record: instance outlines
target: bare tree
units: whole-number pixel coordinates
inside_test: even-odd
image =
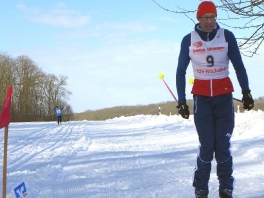
[[[2,109],[2,105],[5,98],[6,92],[6,86],[13,86],[12,109],[12,121],[39,121],[43,120],[48,121],[53,119],[53,110],[56,105],[62,105],[66,107],[65,113],[67,120],[71,120],[73,112],[71,106],[67,104],[67,100],[71,92],[66,89],[68,77],[64,76],[55,77],[55,75],[49,74],[44,73],[30,57],[26,56],[20,56],[14,59],[9,56],[10,55],[0,53],[0,109]]]
[[[237,37],[239,48],[241,49],[241,53],[245,56],[251,57],[255,55],[259,49],[264,40],[264,19],[263,21],[264,13],[264,0],[218,0],[219,3],[216,3],[217,8],[222,10],[227,13],[225,17],[218,18],[218,23],[230,28],[238,29],[242,31],[245,37]],[[184,8],[176,7],[176,10],[170,10],[165,8],[161,5],[155,0],[153,2],[163,9],[167,11],[172,12],[179,14],[183,14],[195,23],[193,19],[188,15],[191,14],[196,13],[197,10],[188,10],[188,8]],[[229,25],[225,22],[230,20],[234,21],[238,21],[238,23],[232,23],[235,24],[243,24],[238,26],[234,25]]]
[[[39,83],[39,79],[40,75],[42,72],[41,71],[33,61],[27,56],[19,56],[16,60],[16,80],[14,92],[15,96],[14,99],[16,106],[15,106],[17,111],[16,112],[19,120],[27,121],[31,121],[35,116],[35,109],[37,106],[37,98]]]
[[[42,84],[42,91],[45,97],[44,96],[45,101],[43,101],[46,105],[47,112],[48,114],[47,116],[51,119],[53,114],[53,110],[57,105],[61,106],[63,102],[61,102],[65,99],[68,99],[68,97],[71,93],[70,91],[66,89],[67,81],[68,77],[64,76],[55,77],[57,76],[50,74],[48,74],[45,79],[45,83]]]
[[[6,87],[14,85],[15,81],[15,76],[13,75],[14,73],[15,63],[14,59],[12,59],[9,55],[5,54],[0,54],[0,102],[1,100],[0,106],[2,105],[6,95]]]
[[[63,120],[68,121],[73,120],[74,116],[73,117],[74,114],[71,106],[65,103],[64,104],[63,106],[62,104],[63,108],[63,118],[64,116]]]

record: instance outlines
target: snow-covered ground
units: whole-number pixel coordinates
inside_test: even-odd
[[[192,182],[193,171],[196,159],[198,143],[197,136],[192,117],[187,121],[176,115],[166,116],[139,115],[131,117],[122,117],[104,121],[93,121],[65,122],[60,126],[53,122],[11,123],[9,127],[7,186],[7,198],[15,197],[14,188],[24,181],[28,192],[27,198],[165,198],[189,198],[194,197]],[[236,179],[236,187],[234,193],[234,198],[264,198],[264,111],[251,111],[243,113],[236,113],[236,125],[232,139],[232,148],[234,160],[234,175]],[[214,160],[210,183],[210,198],[218,198],[218,181],[215,173],[216,165]],[[3,129],[0,130],[1,146],[0,148],[3,154]]]

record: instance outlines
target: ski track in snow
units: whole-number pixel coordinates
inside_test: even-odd
[[[26,183],[28,198],[71,198],[75,197],[82,198],[179,198],[194,197],[194,190],[192,186],[192,180],[193,170],[196,162],[197,148],[199,144],[192,116],[187,120],[182,119],[178,116],[149,116],[140,115],[131,117],[122,117],[104,121],[93,121],[65,122],[59,126],[51,122],[13,123],[9,125],[7,198],[14,197],[13,189],[23,181]],[[234,175],[236,179],[236,188],[234,192],[234,198],[264,198],[264,176],[263,172],[264,160],[263,142],[264,142],[263,112],[250,113],[236,114],[236,126],[232,139],[232,147],[234,159]],[[213,160],[209,188],[210,192],[209,197],[218,197],[218,182],[216,174],[216,164]],[[0,136],[3,140],[3,132]],[[3,153],[3,145],[0,149]]]

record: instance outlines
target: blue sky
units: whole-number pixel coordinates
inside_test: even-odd
[[[142,105],[170,101],[174,100],[163,83],[157,76],[161,73],[165,73],[165,80],[176,96],[175,75],[180,44],[182,37],[194,29],[194,23],[185,16],[165,11],[149,0],[142,1],[138,0],[129,1],[119,0],[84,0],[72,1],[68,0],[62,1],[47,0],[43,1],[21,0],[9,0],[1,3],[0,10],[1,14],[0,23],[1,28],[0,35],[0,51],[14,57],[22,55],[27,55],[44,71],[51,74],[68,76],[68,89],[72,92],[69,103],[73,108],[74,112],[80,112],[116,106],[131,105]],[[249,75],[250,86],[254,99],[263,95],[263,79],[264,69],[263,65],[264,46],[259,50],[260,56],[250,58],[242,57]],[[200,2],[199,0],[187,0],[183,2],[176,0],[169,0],[165,2],[157,0],[164,7],[173,10],[178,6],[188,9],[195,10]],[[235,87],[234,97],[241,98],[241,91],[231,65],[230,74]],[[191,85],[187,84],[186,92],[187,98],[191,99]],[[187,73],[187,79],[192,77],[191,64]],[[242,31],[234,30],[234,35],[244,35]],[[194,13],[189,16],[196,21]]]

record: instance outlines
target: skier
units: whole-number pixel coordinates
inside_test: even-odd
[[[56,106],[56,110],[55,108],[54,112],[57,116],[57,119],[58,125],[61,124],[62,120],[62,112],[63,108],[59,108],[59,106]]]
[[[254,107],[254,103],[249,86],[248,78],[235,37],[231,31],[220,28],[216,21],[217,13],[215,4],[211,1],[202,1],[198,7],[197,16],[199,23],[195,25],[195,30],[185,36],[182,40],[177,69],[176,74],[176,84],[178,95],[178,110],[180,115],[185,119],[189,119],[189,108],[186,103],[185,90],[185,79],[186,71],[190,61],[191,61],[195,78],[192,90],[193,98],[193,104],[194,120],[199,139],[200,145],[198,150],[197,161],[194,173],[193,183],[196,198],[207,198],[209,193],[208,186],[211,169],[211,164],[214,154],[217,164],[217,174],[219,182],[219,196],[222,198],[232,198],[234,179],[232,175],[233,171],[233,161],[230,149],[230,139],[233,132],[234,124],[234,112],[232,91],[234,91],[232,83],[229,77],[228,65],[230,60],[235,70],[243,95],[242,100],[244,109],[250,110]]]

